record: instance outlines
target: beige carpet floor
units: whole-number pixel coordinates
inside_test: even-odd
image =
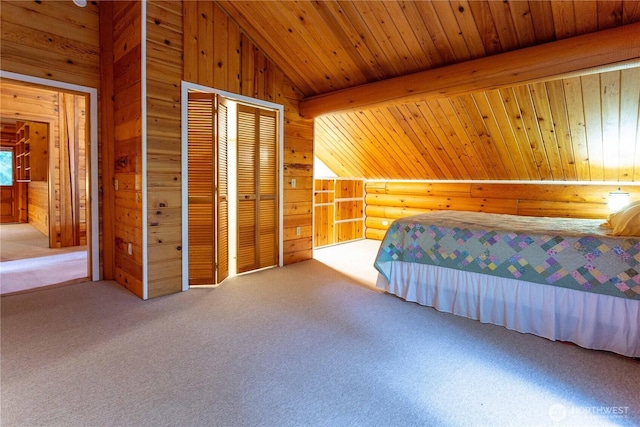
[[[7,294],[20,291],[30,290],[88,277],[87,251],[86,246],[79,246],[63,248],[49,248],[48,237],[28,224],[0,224],[0,294]]]
[[[377,278],[377,271],[372,264],[380,245],[379,241],[367,239],[363,239],[336,245],[314,249],[314,258],[347,276],[362,285],[374,288]]]
[[[216,289],[197,289],[144,302],[113,282],[84,283],[1,297],[0,423],[4,427],[46,426],[61,427],[86,426],[284,426],[390,426],[640,426],[640,362],[611,353],[588,350],[447,314],[371,289],[376,242],[359,242],[337,246],[332,262],[331,249],[316,251],[317,259],[230,278]]]

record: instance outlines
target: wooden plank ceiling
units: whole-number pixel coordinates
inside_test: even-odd
[[[601,181],[640,181],[640,67],[624,68],[442,98],[433,98],[322,115],[316,118],[315,154],[340,176],[379,179]],[[513,1],[306,1],[273,0],[265,2],[231,0],[217,2],[289,77],[307,98],[397,77],[640,22],[640,1],[613,1],[557,0]]]

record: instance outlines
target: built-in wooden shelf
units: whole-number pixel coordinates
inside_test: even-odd
[[[16,141],[16,180],[19,182],[44,181],[48,180],[48,123],[34,122],[30,121],[28,122],[17,122]]]
[[[314,247],[326,246],[364,238],[364,181],[360,179],[331,178],[333,179],[315,179],[314,184]]]

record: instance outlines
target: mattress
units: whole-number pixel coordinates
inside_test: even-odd
[[[438,266],[541,284],[550,285],[624,298],[640,300],[640,239],[611,236],[599,225],[604,221],[596,220],[557,218],[542,218],[471,212],[447,211],[435,211],[394,221],[385,235],[375,262],[375,268],[389,280],[389,261],[400,261]]]
[[[600,225],[603,221],[559,218],[540,218],[452,211],[437,211],[393,221],[382,242],[374,264],[379,272],[378,287],[403,299],[484,322],[500,325],[519,332],[535,334],[553,340],[569,341],[586,348],[611,351],[633,357],[640,357],[640,260],[638,239],[609,236]]]

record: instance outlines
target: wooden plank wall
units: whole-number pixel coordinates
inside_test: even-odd
[[[147,161],[149,256],[149,298],[181,290],[181,237],[178,231],[181,227],[180,166],[181,123],[180,118],[180,85],[182,79],[205,86],[285,105],[284,200],[284,264],[311,258],[312,230],[312,197],[313,121],[300,119],[297,104],[301,96],[284,75],[240,30],[214,2],[173,2],[151,1],[147,3]],[[294,176],[298,181],[294,190],[289,183]],[[295,232],[297,226],[301,226],[302,232],[298,237]]]
[[[101,13],[112,14],[113,31],[104,30],[103,37],[111,37],[112,53],[103,55],[104,67],[111,67],[113,83],[113,123],[103,123],[104,128],[113,126],[113,141],[109,142],[113,147],[113,166],[103,163],[103,169],[113,167],[113,183],[104,182],[104,185],[114,185],[114,205],[111,214],[114,224],[115,280],[138,296],[143,298],[142,229],[142,133],[141,30],[141,2],[107,2],[101,8]],[[107,88],[104,95],[111,98]],[[130,255],[128,249],[130,244],[132,250]]]
[[[185,1],[184,5],[184,80],[194,83],[284,105],[284,202],[284,232],[283,263],[287,264],[312,258],[312,201],[313,121],[302,119],[298,112],[298,103],[302,95],[276,65],[264,55],[261,51],[223,11],[214,2],[195,2]],[[291,185],[292,177],[296,179],[296,188]],[[302,233],[296,236],[296,227],[300,227]]]
[[[147,56],[146,60],[147,78],[147,153],[147,226],[148,240],[147,244],[148,258],[148,298],[182,291],[181,187],[181,82],[183,71],[183,39],[182,6],[181,2],[149,1],[147,5],[146,23],[147,27]]]
[[[284,104],[285,117],[284,142],[284,205],[284,264],[290,264],[312,258],[313,220],[313,121],[301,118],[298,112],[298,102],[302,96],[285,75],[280,83],[280,102]],[[301,235],[296,235],[296,227],[301,228]],[[297,186],[292,187],[292,181],[295,177]]]
[[[95,2],[89,2],[85,8],[79,8],[70,1],[60,2],[8,0],[2,0],[1,31],[2,46],[1,57],[3,70],[63,82],[96,88],[100,87],[99,28],[98,7]]]
[[[640,111],[640,67],[621,70],[454,96],[368,110],[319,117],[316,121],[317,155],[340,176],[364,176],[375,179],[573,181],[640,181],[640,152],[636,152],[640,134],[637,130]]]
[[[28,223],[46,236],[50,236],[49,229],[48,190],[48,181],[33,181],[28,184],[27,200],[28,212]]]
[[[52,1],[44,2],[3,0],[0,14],[2,49],[0,49],[0,65],[3,70],[61,82],[100,89],[100,49],[98,4],[89,1],[86,7],[80,9],[71,2]],[[31,120],[53,122],[57,121],[57,117],[45,120],[40,116],[48,108],[42,108],[32,112]],[[98,222],[102,222],[102,210],[100,209]],[[98,174],[100,182],[102,174],[100,169]],[[102,238],[98,244],[102,249]],[[34,103],[24,103],[25,107]],[[99,227],[100,223],[92,226]]]
[[[607,205],[608,193],[617,189],[618,185],[572,184],[526,184],[463,182],[385,181],[369,181],[365,183],[366,197],[366,238],[381,240],[386,230],[394,219],[435,210],[455,210],[544,217],[559,217],[605,219],[610,213]],[[623,189],[631,193],[631,201],[640,199],[640,185],[624,185]]]
[[[364,179],[337,178],[314,179],[314,247],[320,247],[364,238]]]
[[[59,93],[59,104],[58,137],[55,141],[54,157],[55,171],[54,191],[55,197],[55,232],[60,247],[87,245],[86,186],[86,179],[87,153],[86,149],[87,137],[85,129],[88,109],[88,98],[81,95]]]

